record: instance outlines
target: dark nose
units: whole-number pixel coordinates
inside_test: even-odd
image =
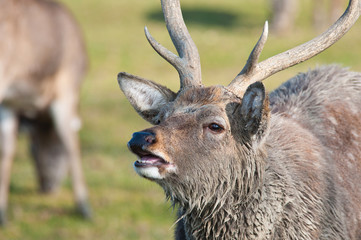
[[[134,132],[133,135],[132,139],[128,142],[128,148],[134,153],[140,156],[149,155],[149,151],[147,151],[147,147],[155,143],[156,142],[156,138],[154,133],[150,132]]]

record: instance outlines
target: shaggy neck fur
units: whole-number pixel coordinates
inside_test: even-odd
[[[203,184],[191,183],[186,184],[182,183],[161,184],[165,190],[167,197],[171,200],[174,205],[178,205],[181,213],[180,220],[183,220],[186,233],[188,239],[240,239],[245,230],[243,226],[247,225],[245,216],[239,216],[240,209],[248,209],[250,204],[257,205],[262,192],[261,185],[263,182],[264,161],[255,161],[252,159],[266,159],[265,153],[261,148],[255,152],[251,152],[252,147],[249,147],[243,157],[239,159],[234,159],[231,165],[229,174],[223,176],[218,178],[210,178],[208,182]],[[245,149],[239,149],[238,151],[245,153]]]

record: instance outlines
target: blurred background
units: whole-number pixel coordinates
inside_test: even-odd
[[[155,184],[140,178],[134,171],[132,165],[136,158],[128,151],[126,144],[133,132],[150,126],[139,117],[127,101],[118,86],[116,78],[118,72],[124,71],[156,81],[176,91],[180,85],[177,72],[150,47],[144,35],[143,27],[147,25],[153,37],[169,49],[175,52],[164,23],[159,0],[104,0],[61,0],[73,12],[83,30],[87,46],[90,62],[89,71],[83,83],[81,94],[81,114],[83,121],[83,127],[80,133],[83,167],[85,174],[94,216],[92,221],[85,221],[73,214],[73,201],[70,180],[66,180],[60,191],[53,195],[38,195],[34,166],[30,160],[25,136],[20,135],[20,141],[12,172],[9,200],[8,218],[9,222],[6,228],[0,230],[0,239],[8,240],[77,239],[145,239],[172,239],[176,212],[165,199],[162,189]],[[265,20],[271,20],[271,8],[269,0],[196,0],[181,0],[185,20],[192,37],[198,47],[201,57],[203,80],[204,85],[222,84],[226,85],[237,75],[244,65],[248,56],[259,37]],[[329,49],[310,60],[273,76],[265,82],[269,91],[296,74],[320,65],[335,63],[349,67],[353,71],[361,71],[361,21],[359,21],[347,35]],[[312,4],[314,0],[299,0],[295,25],[289,32],[279,35],[270,32],[269,39],[261,56],[261,60],[277,54],[311,39],[327,28],[314,30],[312,19]]]

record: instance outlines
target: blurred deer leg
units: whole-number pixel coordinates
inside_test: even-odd
[[[272,12],[273,16],[271,22],[271,27],[274,32],[280,34],[284,33],[290,30],[294,26],[296,11],[297,13],[297,0],[272,0]]]
[[[340,0],[332,0],[331,3],[331,8],[330,17],[331,22],[333,22],[337,20],[341,15],[343,11],[343,3],[346,1]]]
[[[32,125],[32,129],[30,133],[31,145],[31,152],[33,156],[37,172],[38,180],[41,192],[47,193],[56,191],[65,177],[69,166],[68,162],[69,156],[61,139],[55,128],[53,120],[48,112],[45,112],[36,119]]]
[[[8,195],[10,180],[11,169],[12,163],[14,157],[16,141],[17,131],[18,124],[16,115],[11,111],[5,108],[0,106],[0,146],[1,154],[0,177],[0,225],[4,225],[6,222],[6,215]]]
[[[314,6],[313,7],[313,21],[314,27],[316,30],[320,30],[326,25],[327,19],[326,8],[326,4],[325,0],[318,0],[313,2]]]
[[[78,136],[78,131],[80,127],[80,120],[76,113],[76,105],[72,99],[73,98],[69,96],[56,100],[52,106],[52,113],[54,118],[55,126],[64,145],[68,152],[69,156],[69,162],[70,170],[72,181],[73,188],[77,209],[85,218],[91,218],[91,211],[88,202],[87,192],[83,175],[81,166],[80,151]]]

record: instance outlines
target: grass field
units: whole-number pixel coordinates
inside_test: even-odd
[[[179,84],[177,72],[153,51],[144,37],[143,28],[146,24],[153,36],[167,48],[174,50],[161,17],[159,0],[134,0],[130,1],[118,0],[65,0],[63,1],[73,12],[83,29],[87,44],[90,61],[89,72],[84,82],[81,94],[81,113],[84,125],[80,133],[82,146],[83,164],[94,214],[92,222],[84,221],[73,214],[73,204],[70,180],[65,181],[64,185],[58,193],[49,196],[38,194],[33,166],[28,156],[28,150],[25,136],[20,136],[19,146],[12,173],[8,215],[9,223],[5,229],[0,229],[0,240],[67,240],[84,239],[88,240],[137,239],[171,239],[173,234],[173,225],[175,218],[175,212],[165,200],[164,195],[160,187],[137,176],[132,167],[135,157],[128,152],[126,144],[133,132],[150,126],[136,114],[120,91],[116,80],[117,72],[124,71],[154,80],[177,90]],[[268,0],[200,0],[196,1],[182,0],[185,19],[192,36],[199,49],[202,63],[203,81],[205,85],[218,84],[228,84],[241,69],[261,32],[264,21],[269,19]],[[270,90],[297,73],[323,64],[338,63],[355,71],[361,71],[361,22],[358,22],[346,36],[332,47],[311,60],[271,77],[265,84]],[[311,39],[318,34],[312,29],[310,15],[310,5],[312,0],[303,0],[296,28],[288,35],[276,36],[271,33],[261,58],[264,59]]]

